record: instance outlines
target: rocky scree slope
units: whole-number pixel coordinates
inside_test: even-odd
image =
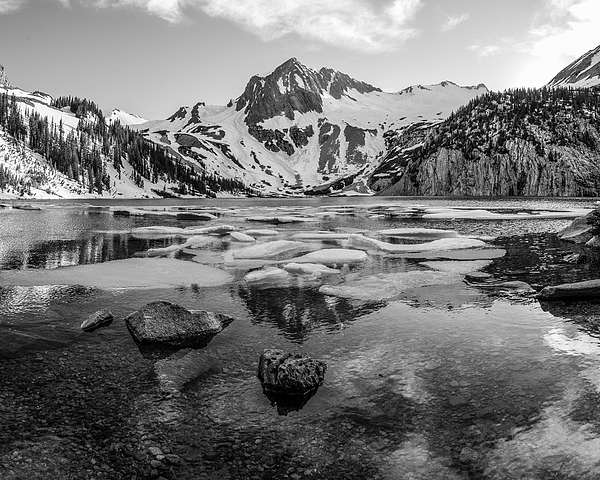
[[[150,122],[136,126],[147,138],[166,148],[183,163],[220,177],[236,179],[262,192],[281,194],[314,191],[315,186],[349,177],[353,179],[370,171],[384,153],[386,131],[411,125],[416,122],[431,124],[440,122],[454,110],[487,90],[485,86],[462,87],[446,81],[430,87],[415,86],[396,93],[384,93],[378,88],[330,68],[310,69],[293,57],[268,74],[252,76],[241,96],[224,106],[209,106],[201,102],[191,107],[182,107],[166,120]]]

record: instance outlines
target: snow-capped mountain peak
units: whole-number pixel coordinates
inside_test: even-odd
[[[547,85],[551,87],[591,87],[596,85],[600,85],[600,45],[583,55],[558,73]]]
[[[111,112],[108,116],[108,121],[112,123],[118,121],[119,121],[121,125],[129,126],[130,125],[136,125],[144,123],[149,121],[138,115],[134,114],[115,108]]]
[[[332,68],[323,67],[318,70],[305,66],[295,58],[291,58],[266,75],[252,75],[242,94],[226,106],[208,106],[200,102],[191,107],[182,107],[169,118],[136,126],[149,139],[161,145],[184,162],[209,174],[241,180],[250,187],[260,191],[275,192],[297,191],[353,175],[368,168],[386,151],[385,134],[417,123],[423,126],[442,121],[455,109],[488,90],[485,86],[463,87],[447,81],[436,85],[411,87],[403,92],[389,93]]]

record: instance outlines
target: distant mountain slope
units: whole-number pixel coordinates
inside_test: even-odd
[[[0,197],[24,196],[29,197],[121,196],[126,198],[183,195],[199,195],[214,196],[224,191],[248,193],[246,187],[238,182],[218,178],[192,169],[123,124],[121,120],[132,122],[144,119],[118,111],[114,118],[120,121],[107,121],[98,107],[91,101],[74,97],[60,97],[56,99],[41,92],[29,92],[3,84],[0,90]]]
[[[492,92],[477,98],[460,108],[445,121],[430,129],[410,128],[398,135],[388,139],[388,154],[370,179],[370,186],[384,195],[539,196],[586,196],[600,194],[600,87],[579,90],[559,88],[519,89],[502,92]]]
[[[588,87],[600,85],[600,44],[599,46],[583,55],[559,72],[547,85],[551,87]]]
[[[148,120],[140,116],[115,108],[107,115],[105,115],[108,122],[112,123],[116,121],[119,121],[121,125],[129,126],[132,125],[136,125],[148,122]]]
[[[260,191],[280,194],[298,192],[370,169],[385,152],[385,135],[388,131],[406,127],[415,123],[438,123],[454,110],[487,90],[485,86],[460,87],[450,82],[429,86],[414,86],[397,93],[385,93],[378,88],[329,68],[313,70],[292,57],[269,74],[253,76],[240,96],[226,106],[208,106],[201,102],[191,107],[182,107],[168,119],[135,126],[149,139],[164,147],[186,164],[218,176],[236,179]]]

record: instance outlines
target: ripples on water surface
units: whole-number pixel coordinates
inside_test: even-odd
[[[466,208],[513,215],[594,208],[591,201],[392,199],[316,199],[303,201],[227,200],[185,203],[212,212],[218,218],[205,222],[184,221],[163,213],[176,212],[172,203],[122,202],[108,210],[91,209],[79,203],[42,206],[42,211],[0,210],[0,384],[0,478],[255,478],[509,479],[600,478],[600,423],[596,417],[600,400],[600,348],[595,336],[600,310],[594,303],[541,305],[530,296],[500,294],[468,286],[454,273],[442,273],[445,283],[420,286],[419,273],[411,289],[400,282],[413,272],[430,272],[423,260],[472,260],[500,248],[508,252],[483,269],[500,279],[523,280],[536,287],[597,276],[597,262],[574,267],[561,259],[577,247],[559,242],[553,234],[571,222],[566,218],[481,219],[456,219]],[[94,264],[140,256],[149,250],[185,243],[185,235],[132,235],[139,226],[198,227],[218,225],[279,230],[279,237],[260,237],[263,243],[307,231],[360,231],[369,237],[379,230],[394,228],[444,229],[484,239],[490,248],[400,255],[368,248],[368,261],[357,265],[336,265],[342,273],[329,277],[296,276],[254,285],[243,281],[246,272],[263,268],[266,261],[232,261],[231,253],[244,247],[223,236],[199,249],[173,252],[182,275],[191,261],[227,270],[233,280],[221,286],[184,285],[160,288],[94,288]],[[159,299],[233,315],[236,319],[203,350],[183,350],[168,358],[149,357],[138,350],[121,319],[144,304]],[[263,394],[255,375],[259,354],[267,346],[298,351],[328,362],[325,383],[303,409],[282,417]],[[45,281],[47,271],[56,270],[68,284],[68,266],[89,265],[90,285],[52,285]],[[86,315],[106,306],[118,317],[111,326],[84,334],[79,327]],[[383,290],[376,300],[348,294],[333,296],[318,290],[324,284],[341,289],[353,284]],[[303,216],[311,222],[270,224],[246,221],[249,216]],[[347,241],[307,242],[312,249],[350,247]],[[464,207],[443,218],[423,218],[424,211],[448,213],[446,207]],[[397,244],[424,242],[417,239],[375,237]],[[134,216],[114,216],[114,209],[131,208]],[[170,457],[156,457],[148,447],[157,447]]]

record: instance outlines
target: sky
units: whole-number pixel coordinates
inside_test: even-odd
[[[542,86],[569,63],[600,44],[600,0],[45,0],[0,0],[0,60],[12,85],[30,91],[42,91],[53,96],[70,95],[88,98],[105,110],[117,108],[151,119],[167,118],[181,106],[203,102],[222,105],[239,96],[252,75],[268,73],[292,56],[310,68],[331,67],[392,93],[415,84],[427,85],[449,80],[464,86],[484,83],[490,90]]]

